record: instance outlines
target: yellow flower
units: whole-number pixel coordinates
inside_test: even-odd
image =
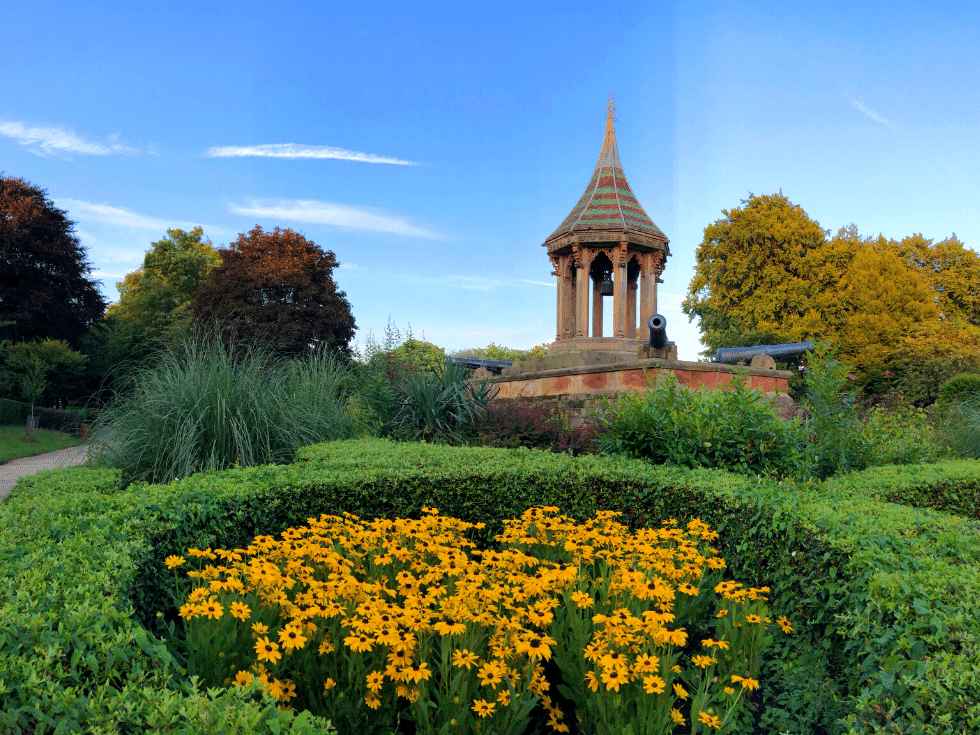
[[[636,658],[635,666],[636,670],[641,673],[654,672],[659,669],[659,658],[648,654],[642,654]]]
[[[296,697],[296,688],[295,683],[291,680],[287,680],[283,686],[283,690],[279,698],[283,702],[287,702],[291,699]]]
[[[253,676],[247,671],[242,670],[238,672],[234,680],[234,683],[236,686],[243,687],[249,686],[253,680]]]
[[[727,641],[721,640],[705,639],[701,641],[703,646],[709,648],[716,646],[723,650],[729,650],[729,644]]]
[[[328,677],[324,683],[324,691],[328,691],[335,687],[337,683],[333,679]]]
[[[619,691],[620,686],[628,683],[628,677],[626,671],[622,669],[614,668],[609,670],[604,670],[601,675],[602,682],[606,684],[607,691],[612,690]]]
[[[586,608],[594,606],[594,599],[587,593],[580,591],[574,591],[571,596],[572,601],[580,608]]]
[[[705,668],[716,663],[716,659],[709,656],[704,656],[696,655],[691,658],[693,663],[700,668]]]
[[[270,641],[266,636],[259,639],[255,646],[259,661],[268,661],[274,665],[282,656],[276,643]]]
[[[661,677],[653,675],[655,676],[648,676],[644,678],[644,688],[645,692],[653,694],[656,693],[661,693],[665,691],[666,683]]]
[[[186,560],[183,556],[171,555],[166,558],[164,562],[168,569],[172,569],[180,565],[184,564]]]
[[[497,700],[503,707],[507,707],[510,705],[511,697],[509,689],[504,689],[497,695]]]
[[[700,722],[716,729],[720,729],[721,725],[721,719],[711,714],[699,711],[698,718]]]
[[[471,708],[474,712],[482,718],[484,718],[492,714],[495,709],[495,703],[484,700],[475,700],[473,705]]]
[[[215,620],[220,619],[223,614],[223,608],[216,598],[212,597],[201,606],[201,612],[206,616]]]
[[[358,635],[350,635],[344,639],[344,644],[351,648],[355,652],[363,652],[370,651],[373,647],[370,639],[364,634]]]
[[[733,683],[741,683],[742,688],[750,690],[757,689],[759,688],[759,682],[756,680],[749,677],[744,677],[733,675],[731,679]]]
[[[687,691],[685,690],[681,684],[675,683],[673,686],[674,692],[675,690],[676,695],[682,699],[687,699],[688,695]]]
[[[598,691],[599,686],[599,682],[596,676],[592,671],[588,671],[585,675],[586,681],[589,688],[592,692]]]
[[[498,683],[502,682],[502,673],[501,668],[497,662],[491,661],[483,665],[477,672],[483,686],[490,685],[495,689]]]
[[[466,631],[466,625],[463,623],[450,618],[444,621],[440,621],[433,625],[433,629],[442,636],[462,634]]]
[[[753,613],[746,616],[746,622],[753,624],[757,624],[762,622],[762,618],[758,615]]]
[[[180,608],[179,615],[186,620],[190,620],[200,615],[201,615],[201,609],[196,605],[192,603],[188,603]]]
[[[735,693],[735,689],[731,687],[725,685],[724,689],[725,693],[730,696],[734,694]]]
[[[279,632],[279,641],[285,650],[290,651],[303,648],[308,639],[302,635],[302,630],[294,625],[291,624],[286,626],[283,630]]]
[[[407,683],[410,680],[418,683],[423,680],[428,680],[431,676],[432,672],[425,661],[420,664],[413,664],[400,670],[401,680]]]
[[[780,616],[777,621],[784,633],[788,634],[792,632],[793,628],[791,623],[786,616]]]
[[[458,667],[464,667],[468,670],[478,661],[478,657],[466,649],[460,649],[455,651],[453,657],[453,664]]]
[[[234,601],[230,607],[230,612],[234,618],[244,621],[250,618],[251,609],[246,605],[239,601]]]
[[[322,655],[324,654],[328,654],[334,651],[335,649],[331,642],[329,638],[324,638],[320,645],[318,649],[318,653]]]
[[[365,698],[365,703],[370,709],[377,710],[381,705],[381,701],[372,690]]]
[[[373,692],[377,692],[382,688],[384,680],[384,675],[382,672],[374,671],[367,674],[366,679],[367,687]]]
[[[681,713],[677,709],[673,708],[670,711],[670,716],[673,721],[677,724],[682,725],[685,723],[685,719]]]
[[[268,626],[260,622],[256,622],[250,627],[256,635],[265,635],[269,630]]]

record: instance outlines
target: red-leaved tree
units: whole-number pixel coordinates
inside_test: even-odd
[[[291,229],[264,232],[259,225],[227,247],[217,250],[223,263],[209,273],[209,280],[195,294],[193,308],[198,322],[208,325],[216,322],[224,332],[239,339],[269,341],[279,353],[303,353],[315,347],[327,347],[344,356],[349,355],[349,344],[354,335],[355,321],[344,292],[338,290],[332,274],[338,263],[333,252],[324,250]]]

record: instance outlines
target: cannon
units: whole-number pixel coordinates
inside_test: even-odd
[[[655,349],[663,349],[667,347],[668,343],[666,328],[667,323],[665,317],[659,314],[654,314],[648,319],[649,336],[649,340],[648,344]]]
[[[814,348],[814,341],[769,345],[758,345],[746,347],[728,348],[720,348],[715,355],[711,358],[712,362],[730,364],[747,363],[757,356],[767,356],[773,359],[782,359],[796,357],[807,352],[812,352]]]
[[[461,364],[469,369],[474,370],[482,368],[495,375],[500,375],[503,370],[513,364],[512,361],[491,360],[462,357],[450,357],[449,360],[455,363]]]

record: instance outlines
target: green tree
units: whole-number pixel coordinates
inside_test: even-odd
[[[49,338],[64,340],[77,347],[88,327],[102,317],[106,303],[90,274],[91,270],[84,251],[74,231],[74,223],[48,199],[46,191],[19,178],[0,176],[0,338],[16,342]]]
[[[918,233],[899,241],[889,243],[899,257],[922,276],[934,293],[941,320],[954,322],[963,321],[980,327],[980,255],[968,248],[955,235],[936,243]]]
[[[0,395],[39,404],[53,405],[60,400],[70,400],[79,397],[84,377],[87,358],[84,354],[71,349],[67,341],[48,339],[34,342],[5,343],[0,350]]]
[[[183,334],[192,322],[191,304],[195,293],[207,282],[209,273],[221,264],[221,259],[209,240],[205,240],[202,227],[196,227],[189,232],[179,229],[169,229],[165,238],[151,244],[150,250],[146,253],[142,267],[126,276],[123,282],[116,285],[120,292],[120,300],[110,308],[110,312],[119,320],[132,326],[136,332],[150,339],[169,341]]]
[[[409,339],[391,351],[392,358],[414,372],[420,372],[441,373],[446,360],[445,350],[432,343],[413,339]]]
[[[817,255],[826,244],[827,233],[797,205],[781,194],[758,196],[750,194],[741,207],[723,211],[724,217],[705,229],[703,241],[697,248],[695,274],[681,308],[691,319],[698,317],[703,340],[710,352],[727,345],[731,333],[749,331],[765,334],[780,341],[796,341],[818,328],[822,316],[814,310],[814,300],[825,279],[833,280],[836,274],[821,271]]]

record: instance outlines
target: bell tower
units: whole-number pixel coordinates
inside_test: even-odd
[[[620,162],[615,136],[615,107],[610,93],[603,143],[593,175],[584,193],[558,228],[543,243],[558,279],[556,341],[586,338],[615,338],[633,340],[638,338],[638,317],[641,337],[648,318],[657,312],[657,288],[669,251],[667,237],[647,215],[629,187]],[[603,336],[603,304],[607,297],[612,297],[612,334]]]

